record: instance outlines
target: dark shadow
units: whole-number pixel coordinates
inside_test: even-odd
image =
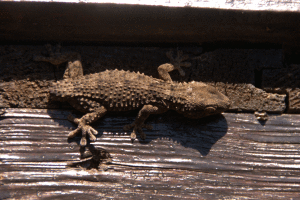
[[[268,120],[257,120],[262,126],[266,126],[265,125],[267,121]]]
[[[77,162],[73,162],[68,164],[68,168],[69,167],[77,168],[80,167],[88,169],[98,169],[102,166],[100,165],[109,164],[111,161],[111,155],[105,149],[98,147],[94,147],[94,145],[90,144],[86,147],[80,147],[80,153],[81,157],[80,158],[81,160]]]
[[[245,43],[229,41],[225,43],[220,42],[203,44],[201,47],[193,43],[180,44],[178,48],[178,44],[156,44],[151,43],[151,47],[141,43],[137,44],[128,44],[124,43],[123,45],[110,43],[112,45],[94,45],[84,46],[81,44],[73,44],[75,46],[70,46],[71,44],[65,43],[61,46],[61,53],[64,54],[78,52],[81,56],[84,70],[84,74],[96,73],[107,70],[120,69],[134,71],[138,71],[146,75],[158,78],[157,67],[162,64],[169,62],[166,54],[171,48],[174,52],[178,49],[181,50],[191,58],[187,62],[191,62],[193,67],[184,69],[186,76],[182,77],[175,71],[171,73],[172,79],[176,81],[196,81],[211,82],[244,83],[255,84],[259,86],[261,81],[259,76],[263,71],[259,66],[266,65],[266,70],[280,61],[281,51],[281,46],[272,44],[250,43]],[[49,81],[61,80],[65,71],[67,61],[56,66],[47,62],[40,61],[36,61],[36,57],[41,56],[50,57],[49,53],[44,45],[4,45],[0,46],[0,79],[6,82],[17,82],[22,80]],[[53,52],[59,51],[57,43],[53,43],[52,48]],[[272,49],[275,51],[268,51]]]
[[[161,115],[151,115],[145,123],[153,125],[153,130],[142,129],[147,136],[145,140],[141,140],[141,139],[138,133],[137,136],[138,140],[133,141],[138,142],[142,144],[147,144],[156,139],[161,138],[168,138],[174,142],[176,142],[187,148],[192,148],[198,150],[202,156],[206,156],[209,152],[213,145],[226,134],[228,128],[226,119],[223,115],[219,115],[211,116],[200,119],[190,119],[183,116],[179,114],[174,111],[170,111],[166,113]],[[127,116],[121,116],[107,115],[111,120],[115,117],[117,117],[116,122],[111,121],[110,120],[111,124],[117,125],[119,130],[118,132],[124,132],[122,126],[118,126],[118,121],[125,118],[128,123],[132,123],[137,115],[137,111],[129,113]],[[107,126],[105,121],[95,124],[94,126],[98,131],[100,135],[103,131],[108,131],[107,128],[103,129],[103,127]],[[130,135],[131,131],[126,134]],[[98,135],[97,138],[102,136]]]
[[[228,128],[226,118],[222,115],[216,115],[198,119],[189,119],[173,111],[168,111],[167,113],[160,115],[151,115],[145,123],[153,125],[153,130],[149,130],[143,129],[143,130],[147,137],[144,141],[140,139],[139,133],[137,136],[138,139],[133,142],[136,143],[147,144],[159,138],[168,138],[178,143],[187,148],[192,148],[198,150],[202,156],[206,156],[214,144],[226,134]],[[124,134],[123,127],[126,124],[132,123],[137,115],[138,111],[139,110],[128,112],[109,113],[101,119],[90,125],[98,131],[97,140],[100,140],[102,135],[105,131],[113,132],[113,134],[117,134],[116,132]],[[75,129],[78,126],[66,120],[57,120],[61,125],[69,127],[70,131]],[[95,158],[98,158],[98,154],[90,140],[88,138],[87,143],[90,151]],[[76,142],[78,146],[80,144],[81,135],[80,135],[68,140],[69,143]],[[82,114],[76,111],[69,111],[76,117],[82,117]],[[56,112],[52,113],[49,110],[49,114],[55,119]],[[126,134],[130,137],[131,131]],[[67,114],[63,117],[67,120]],[[83,155],[84,151],[83,149],[81,153]]]
[[[220,114],[220,115],[209,116],[204,118],[198,119],[192,119],[186,118],[181,115],[171,111],[162,116],[156,116],[156,120],[153,121],[154,131],[158,131],[159,135],[155,137],[161,138],[165,137],[173,140],[185,147],[190,148],[196,149],[200,152],[202,156],[206,156],[209,152],[213,145],[227,133],[228,126],[226,120],[224,116]],[[148,143],[151,141],[147,139],[141,143]],[[155,116],[151,116],[149,120],[154,119]],[[148,131],[147,135],[150,135],[150,131]],[[151,125],[153,123],[150,120]]]

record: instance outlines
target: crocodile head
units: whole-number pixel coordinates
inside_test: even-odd
[[[206,84],[199,82],[191,81],[193,82],[188,83],[186,89],[185,94],[186,92],[186,102],[184,106],[182,107],[180,111],[178,110],[179,113],[182,113],[185,117],[192,118],[201,118],[210,115],[218,114],[223,112],[227,110],[230,106],[230,100],[225,95],[220,92],[215,88]]]

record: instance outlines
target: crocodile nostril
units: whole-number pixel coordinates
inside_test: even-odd
[[[213,107],[208,107],[204,109],[206,110],[204,111],[211,113],[217,110]]]

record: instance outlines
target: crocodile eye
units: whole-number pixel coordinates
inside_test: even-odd
[[[216,109],[213,107],[208,107],[204,109],[206,110],[204,111],[211,113],[215,111]]]

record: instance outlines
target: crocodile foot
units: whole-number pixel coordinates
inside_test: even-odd
[[[146,128],[148,130],[152,130],[153,127],[150,125],[144,124],[138,125],[134,122],[131,124],[125,125],[123,128],[124,131],[127,131],[133,128],[133,132],[131,134],[131,139],[133,142],[136,138],[136,134],[137,132],[139,133],[142,140],[145,140],[146,136],[147,135],[143,132],[142,128]]]
[[[99,134],[98,133],[95,129],[88,125],[87,126],[85,121],[81,119],[75,118],[71,115],[69,115],[68,118],[68,120],[77,124],[78,124],[78,127],[74,130],[69,133],[68,138],[72,138],[76,136],[81,133],[82,133],[82,138],[81,136],[80,144],[81,146],[85,146],[87,145],[87,141],[86,136],[88,135],[91,141],[96,141],[96,139],[95,135]]]

